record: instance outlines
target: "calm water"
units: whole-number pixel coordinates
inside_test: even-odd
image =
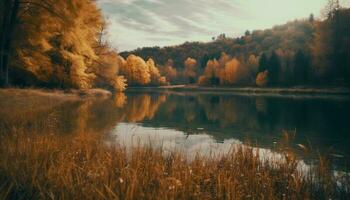
[[[127,145],[139,143],[157,145],[161,145],[165,148],[177,148],[191,153],[200,150],[210,152],[221,152],[227,150],[232,144],[249,142],[249,144],[269,151],[276,149],[286,131],[293,139],[290,146],[298,151],[298,144],[303,144],[314,150],[333,155],[339,163],[349,163],[350,147],[350,98],[343,96],[259,96],[237,95],[222,93],[209,94],[196,92],[146,92],[134,91],[108,99],[93,100],[78,102],[71,102],[65,103],[52,110],[44,110],[36,111],[36,109],[21,112],[21,116],[27,114],[31,117],[24,116],[24,120],[17,120],[20,116],[1,116],[0,121],[2,127],[8,127],[17,123],[29,129],[40,130],[44,132],[55,131],[60,133],[69,134],[80,131],[89,131],[105,133],[109,142],[117,142]],[[11,117],[15,118],[15,122],[11,121]],[[36,119],[32,122],[29,118]]]
[[[125,143],[141,141],[146,142],[157,140],[165,141],[168,146],[179,145],[183,148],[194,151],[212,146],[221,149],[221,144],[234,143],[247,142],[263,148],[274,149],[282,139],[285,132],[289,133],[291,140],[291,147],[298,149],[298,143],[312,148],[314,152],[319,151],[323,153],[333,154],[336,159],[347,160],[350,153],[350,116],[350,99],[346,97],[308,96],[258,96],[236,95],[222,93],[210,94],[192,92],[186,93],[147,93],[133,92],[127,94],[127,101],[121,112],[125,115],[111,132]]]

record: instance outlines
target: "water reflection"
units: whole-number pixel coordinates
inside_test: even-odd
[[[68,101],[62,102],[34,99],[30,100],[6,101],[1,97],[0,106],[4,109],[0,110],[0,119],[1,133],[9,132],[11,128],[22,129],[29,132],[34,131],[45,133],[73,134],[79,132],[92,132],[111,133],[118,136],[130,134],[128,130],[122,130],[127,125],[136,125],[145,128],[148,132],[153,131],[160,134],[175,135],[182,132],[181,140],[175,140],[175,142],[190,148],[191,138],[196,138],[196,144],[204,138],[210,138],[210,144],[221,142],[250,140],[250,142],[264,148],[273,148],[275,142],[280,139],[283,131],[295,133],[295,144],[310,144],[311,148],[343,155],[347,160],[350,150],[346,147],[350,141],[350,123],[348,123],[348,116],[350,112],[350,102],[348,98],[287,98],[262,96],[235,95],[224,93],[208,94],[192,92],[130,92],[125,94],[116,94],[113,98],[97,99],[89,99],[77,101]],[[159,132],[159,128],[164,131]]]
[[[131,151],[132,147],[144,146],[162,149],[165,154],[172,152],[180,152],[187,157],[188,160],[193,160],[198,155],[208,157],[219,157],[222,155],[226,155],[230,152],[237,150],[239,148],[252,148],[254,153],[259,154],[259,158],[262,162],[267,161],[271,163],[278,162],[285,162],[285,157],[278,151],[265,148],[249,146],[234,138],[226,139],[221,142],[217,142],[211,135],[203,133],[201,134],[186,135],[184,132],[166,128],[156,128],[144,127],[136,123],[120,123],[114,130],[112,134],[116,137],[115,142],[119,145],[125,147],[127,151]],[[298,160],[297,165],[297,169],[301,172],[307,173],[310,169],[311,165],[307,164],[302,160]],[[115,145],[114,143],[109,140],[108,145]]]
[[[223,94],[179,93],[150,93],[144,94],[137,92],[127,93],[128,101],[123,109],[122,113],[128,113],[128,116],[139,116],[132,118],[123,118],[122,123],[138,122],[140,126],[149,128],[154,131],[158,128],[166,129],[170,132],[180,131],[189,136],[196,134],[207,135],[211,137],[216,141],[221,142],[231,139],[242,141],[250,140],[250,142],[264,148],[274,148],[276,140],[278,142],[285,131],[295,134],[294,147],[298,150],[298,144],[307,144],[315,153],[317,149],[323,152],[343,155],[347,161],[350,151],[347,147],[350,140],[349,132],[350,128],[347,118],[350,109],[349,98],[343,98],[339,99],[327,98],[289,98],[254,96],[255,97]],[[136,109],[130,109],[138,104],[141,110],[153,110],[152,115],[146,115]],[[151,99],[155,102],[153,103],[144,103]],[[157,105],[155,109],[151,109],[152,105]],[[151,96],[146,99],[144,95]]]

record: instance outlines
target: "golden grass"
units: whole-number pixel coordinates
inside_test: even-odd
[[[102,136],[96,134],[56,135],[13,133],[14,134],[0,137],[0,199],[329,199],[344,199],[349,197],[349,176],[341,180],[335,180],[325,160],[321,160],[320,165],[314,168],[310,174],[303,174],[297,170],[297,161],[292,153],[285,154],[286,162],[276,163],[262,162],[258,154],[254,153],[252,148],[236,147],[229,154],[213,158],[197,156],[194,160],[188,161],[185,156],[175,152],[165,155],[162,149],[156,149],[144,147],[136,147],[129,153],[124,149],[118,146],[108,146],[103,140]]]

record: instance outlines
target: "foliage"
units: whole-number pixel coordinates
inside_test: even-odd
[[[170,65],[165,65],[167,66],[160,66],[161,75],[162,73],[165,76],[166,80],[167,80],[172,83],[175,83],[177,79],[178,75],[178,73],[176,69]]]
[[[166,79],[163,75],[162,77],[159,70],[155,65],[155,62],[150,58],[146,63],[149,69],[149,73],[150,73],[151,80],[150,84],[153,85],[166,85],[167,83]]]
[[[120,73],[125,76],[128,81],[129,85],[146,85],[150,83],[151,81],[151,77],[149,72],[149,68],[145,61],[141,58],[137,56],[133,55],[129,55],[126,60],[126,62],[124,66],[122,66]]]
[[[231,38],[222,33],[211,42],[187,42],[181,45],[160,48],[156,47],[148,47],[129,52],[122,52],[120,57],[105,41],[106,24],[95,1],[85,0],[54,0],[48,1],[30,0],[25,2],[17,0],[3,0],[0,5],[0,85],[38,86],[64,88],[72,88],[87,89],[95,87],[101,87],[120,91],[124,89],[126,85],[120,74],[128,81],[130,86],[138,86],[197,83],[207,85],[255,85],[257,75],[262,72],[269,71],[268,86],[314,85],[318,84],[337,85],[350,85],[350,29],[348,25],[350,21],[350,9],[341,8],[337,0],[329,0],[324,10],[324,18],[320,20],[314,18],[312,14],[307,18],[293,21],[264,30],[246,31],[242,37]],[[127,58],[126,62],[121,56]]]
[[[122,63],[120,73],[121,74],[125,76],[127,80],[129,85],[134,86],[160,85],[166,85],[167,81],[165,77],[160,74],[159,70],[155,65],[153,59],[150,59],[146,62],[140,57],[133,55],[129,55],[126,60],[121,62]]]
[[[292,72],[294,67],[293,62],[288,63],[287,60],[291,58],[289,55],[298,50],[303,49],[307,52],[309,52],[309,45],[312,40],[314,31],[314,23],[307,20],[301,20],[297,21],[289,22],[287,24],[273,27],[272,29],[267,29],[263,31],[259,30],[252,31],[249,35],[236,38],[230,38],[225,35],[225,39],[218,39],[208,43],[194,42],[187,42],[181,45],[161,48],[157,47],[150,48],[150,47],[139,49],[129,52],[122,52],[121,55],[126,56],[130,54],[134,54],[144,58],[152,58],[161,65],[164,65],[168,59],[173,59],[173,66],[179,71],[183,71],[185,68],[185,60],[190,57],[196,60],[200,68],[197,72],[197,78],[203,70],[207,65],[208,61],[216,59],[221,65],[225,65],[230,58],[234,57],[239,60],[242,65],[248,64],[249,56],[254,55],[256,59],[261,60],[258,58],[266,58],[266,64],[261,70],[259,65],[259,72],[265,71],[267,68],[268,57],[272,55],[273,52],[283,50],[285,57],[278,56],[281,61],[281,69],[290,67]],[[249,69],[250,77],[249,85],[254,84],[257,73],[256,69]],[[256,62],[254,65],[248,65],[256,67]],[[221,57],[224,64],[220,60]]]
[[[312,45],[313,67],[316,74],[316,78],[327,81],[334,80],[338,83],[343,83],[344,82],[348,84],[350,83],[350,36],[350,30],[349,26],[350,20],[350,9],[346,9],[340,8],[336,4],[332,4],[333,1],[330,1],[329,7],[327,7],[328,12],[327,17],[324,21],[316,23],[316,27],[315,38]]]
[[[33,74],[39,82],[45,83],[51,86],[60,87],[91,88],[97,75],[90,71],[94,61],[98,59],[94,47],[97,43],[97,37],[100,29],[103,25],[103,20],[100,13],[95,4],[87,0],[75,0],[73,1],[53,1],[45,3],[37,1],[30,1],[26,3],[20,3],[17,13],[13,13],[16,22],[13,26],[14,32],[11,36],[11,41],[12,55],[9,61],[10,69],[21,69],[28,74]],[[18,74],[12,74],[14,82],[20,82],[26,84],[26,79],[22,80]],[[11,5],[4,10],[11,10]]]
[[[221,71],[219,62],[215,59],[214,60],[210,60],[208,61],[203,73],[199,78],[198,80],[198,84],[201,85],[218,85],[220,82],[220,77]]]
[[[220,84],[225,85],[231,85],[243,83],[241,82],[244,81],[247,76],[247,70],[242,65],[236,58],[233,58],[233,59],[226,63],[224,68],[221,73],[220,78]]]
[[[59,88],[70,88],[87,89],[95,87],[101,87],[121,91],[125,89],[125,80],[118,74],[121,64],[117,53],[104,42],[106,24],[101,14],[94,1],[86,0],[41,1],[33,0],[23,2],[15,0],[5,0],[4,5],[0,11],[0,18],[2,21],[0,46],[10,45],[11,52],[8,52],[2,47],[0,55],[7,55],[8,62],[1,62],[1,69],[0,74],[3,83],[7,84],[27,86],[39,86]],[[9,19],[8,14],[12,12],[11,18],[16,22],[11,25],[5,23]],[[18,5],[18,9],[14,10],[14,5]],[[5,60],[2,56],[1,61]],[[9,29],[13,29],[12,33]]]
[[[184,70],[184,77],[187,79],[189,83],[195,83],[198,69],[197,62],[195,59],[188,57],[184,62],[185,69]]]
[[[236,58],[247,71],[248,77],[244,77],[246,85],[255,85],[255,81],[256,77],[259,72],[269,71],[269,86],[315,85],[320,84],[327,84],[348,85],[350,80],[349,47],[349,37],[350,31],[348,27],[350,16],[350,9],[341,8],[334,2],[329,4],[326,10],[326,18],[322,20],[315,19],[312,14],[308,18],[292,21],[285,24],[276,26],[270,29],[249,31],[242,37],[232,38],[222,34],[211,42],[206,43],[198,42],[187,42],[181,45],[166,47],[162,48],[156,47],[139,48],[131,52],[122,52],[121,55],[135,54],[143,58],[152,58],[161,65],[165,64],[169,58],[173,60],[172,66],[179,71],[185,71],[186,78],[195,79],[195,77],[200,77],[199,84],[214,85],[217,83],[211,78],[215,77],[205,72],[208,62],[216,59],[222,67],[227,63],[230,57]],[[185,61],[189,58],[196,60],[199,66],[197,70],[189,70]],[[171,84],[181,83],[179,78]],[[222,57],[222,53],[228,53]],[[224,65],[220,60],[221,56]]]
[[[250,78],[254,79],[256,74],[257,74],[259,65],[259,59],[253,54],[251,55],[250,55],[246,63],[247,70],[248,70],[250,74],[249,73]]]
[[[268,81],[268,72],[267,70],[263,72],[259,72],[256,78],[256,85],[260,87],[263,87],[267,85]]]

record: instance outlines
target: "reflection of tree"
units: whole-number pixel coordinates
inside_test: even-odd
[[[266,99],[262,97],[258,97],[255,99],[255,103],[256,109],[258,112],[265,113],[267,112],[267,106]]]
[[[198,98],[199,105],[203,107],[207,120],[214,122],[219,124],[221,128],[228,127],[234,125],[242,125],[247,126],[253,128],[257,128],[257,122],[255,116],[256,111],[253,104],[245,98],[237,97],[234,98],[229,96],[200,95]]]
[[[174,112],[177,108],[178,104],[176,101],[172,100],[169,100],[172,98],[169,98],[168,102],[167,100],[166,102],[166,106],[164,106],[165,112],[165,114],[168,116],[166,117],[170,117]]]
[[[153,97],[147,94],[143,94],[143,95],[132,96],[128,101],[126,105],[124,106],[123,111],[128,122],[137,122],[141,121],[145,119],[152,119],[157,111],[159,107],[162,103],[166,101],[166,96],[164,95]]]
[[[218,110],[220,102],[220,98],[217,96],[199,96],[199,104],[203,106],[207,119],[214,122],[219,120],[220,118]]]
[[[221,126],[224,127],[232,123],[236,123],[238,118],[237,115],[241,114],[243,116],[242,114],[245,114],[245,113],[240,112],[241,110],[237,108],[243,108],[236,104],[238,103],[229,99],[222,99],[220,105],[219,110],[219,114],[220,112],[222,116],[220,118],[222,119]]]
[[[0,133],[5,133],[10,131],[14,128],[29,132],[44,133],[42,134],[53,133],[67,134],[92,132],[101,133],[106,132],[116,126],[118,122],[124,121],[131,122],[139,122],[146,119],[153,119],[161,104],[166,101],[166,95],[150,95],[146,94],[138,95],[132,95],[128,98],[124,93],[118,93],[112,98],[96,98],[63,102],[58,99],[49,99],[45,97],[38,97],[32,100],[27,98],[19,101],[9,102],[3,102],[2,104],[6,103],[6,107],[11,108],[12,112],[6,108],[6,117],[0,117]]]
[[[199,96],[199,101],[200,105],[202,105],[205,111],[206,116],[208,120],[216,122],[220,122],[219,123],[221,127],[225,127],[229,125],[230,124],[236,123],[238,118],[237,114],[240,110],[236,108],[243,108],[238,106],[237,107],[237,102],[232,99],[228,98],[221,97],[215,96]]]
[[[114,102],[116,107],[118,108],[122,108],[126,105],[127,101],[127,96],[123,93],[116,93],[114,96]]]
[[[83,133],[87,132],[89,127],[87,126],[90,114],[91,109],[92,101],[86,100],[88,101],[83,101],[76,110],[77,116],[76,120],[76,124],[75,131],[78,133]]]
[[[192,110],[187,110],[189,111],[185,112],[185,116],[186,122],[190,122],[194,121],[194,120],[196,117],[196,113]]]
[[[189,123],[195,121],[198,116],[198,110],[196,110],[197,106],[197,99],[195,97],[189,96],[191,97],[186,97],[184,98],[185,102],[179,102],[177,103],[182,103],[183,105],[184,114],[184,118],[185,122]]]

